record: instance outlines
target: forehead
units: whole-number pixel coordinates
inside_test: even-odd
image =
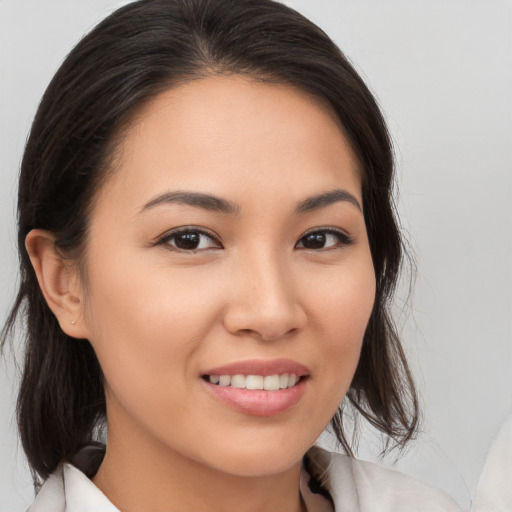
[[[300,200],[306,189],[315,193],[342,186],[352,188],[351,192],[361,201],[361,181],[358,161],[332,109],[324,102],[287,85],[263,82],[240,76],[213,76],[196,80],[161,93],[145,105],[130,122],[121,141],[119,154],[110,177],[99,196],[109,194],[114,189],[127,195],[133,205],[167,188],[178,190],[194,189],[222,196],[244,192],[245,196],[264,190],[262,183],[272,188],[278,187],[281,193]]]

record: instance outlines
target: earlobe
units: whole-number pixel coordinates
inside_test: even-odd
[[[87,334],[83,314],[83,303],[80,283],[76,267],[59,253],[55,245],[55,237],[50,231],[35,229],[29,232],[25,240],[25,245],[38,280],[39,286],[49,307],[55,315],[63,331],[70,336],[77,338],[86,338]]]

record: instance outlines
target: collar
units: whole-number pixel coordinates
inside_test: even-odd
[[[43,485],[34,502],[26,512],[120,512],[91,480],[97,471],[103,459],[105,452],[105,446],[98,443],[93,443],[80,450],[70,463],[61,464]],[[301,469],[300,482],[300,490],[307,512],[334,512],[334,507],[313,469],[317,464],[311,465],[306,457],[305,462]]]

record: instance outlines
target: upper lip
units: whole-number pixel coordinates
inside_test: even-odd
[[[310,375],[309,369],[305,365],[289,359],[276,359],[270,360],[254,359],[235,362],[210,369],[204,372],[203,375],[255,375],[268,376],[278,374],[294,374],[299,377]]]

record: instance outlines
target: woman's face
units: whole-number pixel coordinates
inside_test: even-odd
[[[109,440],[154,457],[179,458],[232,474],[253,476],[276,473],[296,464],[329,422],[346,393],[358,363],[362,339],[374,301],[375,279],[363,215],[360,171],[357,160],[328,107],[288,86],[256,82],[240,77],[209,77],[163,92],[141,111],[128,130],[113,172],[99,193],[91,215],[81,327],[95,349],[105,376]]]

